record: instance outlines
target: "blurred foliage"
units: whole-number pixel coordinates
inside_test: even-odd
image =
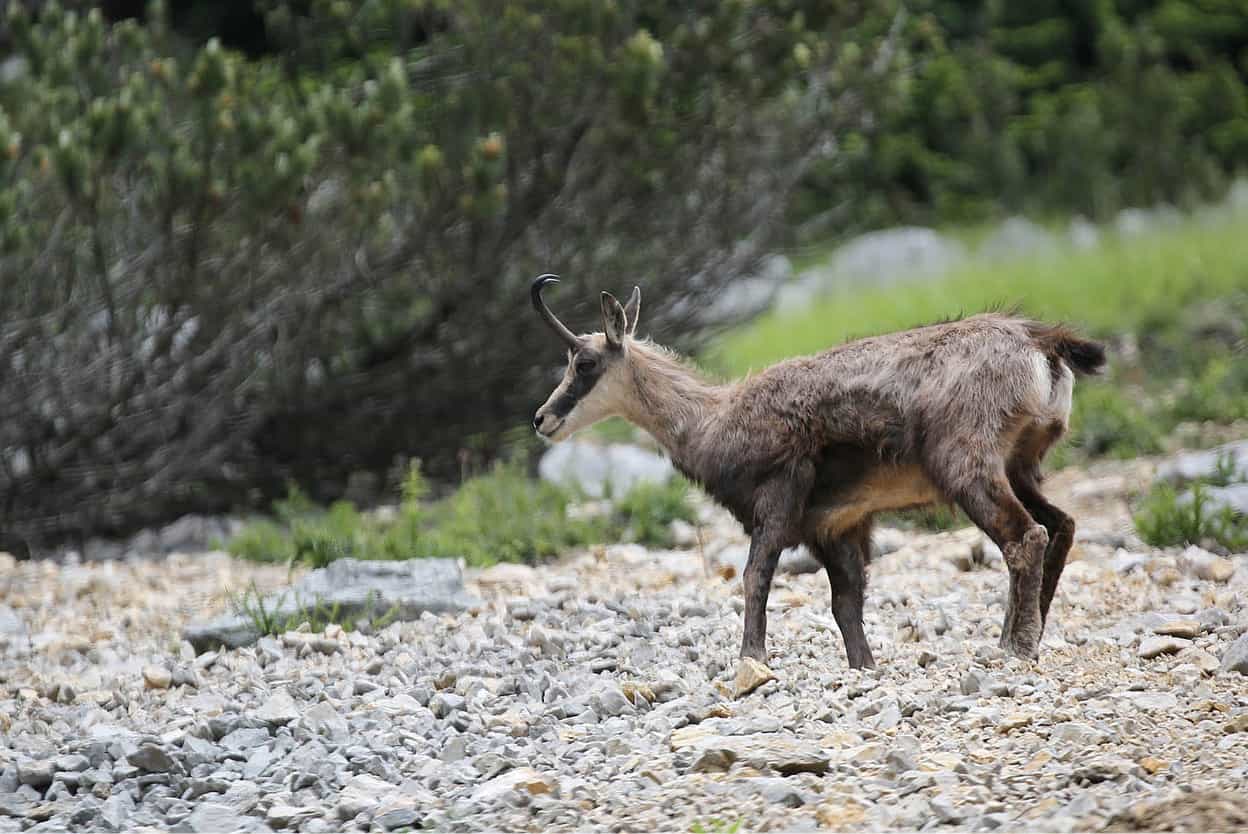
[[[678,478],[664,485],[638,485],[599,512],[572,511],[576,495],[551,483],[530,480],[516,462],[496,464],[489,473],[473,477],[446,498],[433,501],[417,465],[412,466],[405,484],[403,502],[392,515],[362,514],[350,502],[338,501],[327,509],[318,508],[293,487],[290,496],[273,507],[276,520],[258,519],[246,525],[228,545],[233,554],[255,560],[322,567],[337,558],[402,559],[439,556],[464,559],[470,565],[482,566],[502,562],[536,563],[554,557],[572,547],[623,540],[658,546],[670,545],[672,520],[696,521],[688,483]]]
[[[618,499],[612,502],[615,522],[623,530],[622,538],[645,545],[662,547],[671,545],[671,524],[678,520],[691,524],[696,522],[697,515],[691,502],[691,484],[681,477],[674,477],[666,483],[658,484],[639,483]]]
[[[1145,542],[1155,547],[1178,546],[1192,544],[1212,547],[1232,553],[1241,552],[1248,547],[1248,518],[1238,515],[1229,507],[1211,502],[1207,484],[1195,483],[1182,494],[1169,484],[1158,484],[1145,497],[1133,519],[1138,533]]]
[[[1001,0],[915,0],[908,2],[902,61],[909,67],[903,95],[893,98],[869,130],[848,135],[839,153],[820,163],[808,178],[792,209],[797,219],[820,215],[817,231],[909,223],[943,224],[975,221],[1004,213],[1076,213],[1103,220],[1125,206],[1186,205],[1215,196],[1248,156],[1248,11],[1239,0],[1114,0],[1077,4],[1053,0],[1009,4]]]
[[[869,120],[868,102],[887,100],[892,84],[887,9],[864,2],[520,2],[373,0],[361,3],[265,1],[260,7],[273,53],[251,60],[211,40],[199,47],[173,32],[159,3],[140,21],[107,22],[92,4],[10,3],[3,24],[13,50],[0,87],[0,539],[39,544],[72,535],[121,533],[183,513],[265,505],[292,479],[322,502],[344,496],[351,473],[373,473],[376,492],[407,455],[423,457],[439,478],[455,474],[462,449],[489,460],[546,393],[562,351],[527,308],[527,282],[540,271],[559,270],[573,282],[554,303],[573,326],[591,326],[598,289],[645,285],[648,325],[693,347],[711,326],[706,303],[727,283],[753,270],[774,242],[792,187],[834,137]]]

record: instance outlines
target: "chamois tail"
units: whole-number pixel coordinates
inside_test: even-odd
[[[1106,352],[1103,344],[1083,338],[1064,325],[1051,325],[1039,323],[1029,323],[1028,330],[1037,347],[1052,359],[1060,358],[1075,372],[1081,374],[1096,374],[1102,370],[1106,362]]]

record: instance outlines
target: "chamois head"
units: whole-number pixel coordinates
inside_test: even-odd
[[[631,341],[637,325],[640,305],[640,289],[635,286],[625,306],[609,293],[603,292],[601,296],[603,331],[579,336],[573,334],[549,309],[542,298],[542,291],[549,284],[558,282],[557,276],[546,274],[536,278],[531,287],[531,300],[536,310],[568,350],[568,362],[562,380],[534,417],[533,426],[540,435],[555,442],[562,441],[577,431],[601,420],[621,413],[632,388],[631,376],[627,371]]]

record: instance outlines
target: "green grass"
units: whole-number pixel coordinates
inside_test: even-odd
[[[729,821],[718,818],[711,818],[705,821],[695,821],[691,826],[690,831],[694,834],[737,834],[741,831],[742,823],[740,819]]]
[[[1248,238],[1239,224],[1229,221],[1212,226],[1189,224],[1138,237],[1108,240],[1096,250],[1060,250],[1007,263],[972,263],[939,278],[884,288],[855,288],[821,299],[799,313],[771,313],[722,339],[708,355],[708,363],[722,372],[735,375],[755,370],[786,357],[812,353],[853,338],[897,330],[993,307],[1019,305],[1026,314],[1044,319],[1068,321],[1102,334],[1134,330],[1199,299],[1217,298],[1248,290]]]
[[[313,505],[296,490],[274,506],[274,518],[253,520],[228,543],[230,553],[253,560],[322,567],[338,558],[401,559],[424,557],[457,557],[476,567],[502,562],[538,563],[573,547],[631,539],[652,546],[670,545],[670,525],[675,519],[694,521],[689,484],[679,477],[663,485],[641,485],[612,501],[608,512],[591,515],[573,514],[569,510],[580,496],[546,482],[531,480],[517,463],[500,463],[486,474],[471,478],[447,497],[431,502],[428,486],[415,466],[410,470],[396,517],[385,521],[360,512],[350,502],[338,502],[325,509]]]
[[[754,372],[786,357],[813,353],[853,338],[893,331],[987,309],[1016,307],[1030,317],[1070,323],[1098,338],[1134,334],[1135,351],[1111,351],[1109,374],[1077,383],[1070,432],[1049,458],[1057,466],[1097,457],[1126,458],[1163,451],[1165,438],[1186,421],[1228,422],[1248,417],[1248,357],[1244,353],[1243,321],[1248,320],[1248,236],[1240,231],[1248,216],[1211,223],[1194,221],[1123,240],[1110,235],[1096,250],[1059,249],[1009,262],[971,263],[942,276],[889,287],[857,287],[820,299],[799,312],[772,312],[719,340],[704,357],[705,365],[728,377]]]

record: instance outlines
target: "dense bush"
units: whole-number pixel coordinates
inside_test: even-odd
[[[1094,3],[916,0],[905,4],[910,13],[903,43],[912,74],[904,92],[869,131],[849,136],[842,153],[819,164],[793,207],[798,218],[828,211],[835,226],[976,220],[1006,212],[1077,212],[1104,219],[1123,207],[1190,202],[1214,196],[1248,157],[1248,17],[1242,3],[1192,0],[1108,0]]]
[[[526,283],[538,272],[555,269],[572,279],[557,305],[570,322],[589,327],[598,289],[645,285],[648,325],[693,344],[709,323],[698,313],[724,285],[755,268],[772,243],[791,188],[826,141],[865,118],[889,67],[877,48],[888,20],[845,2],[477,2],[434,4],[373,0],[363,3],[262,3],[274,55],[252,61],[211,42],[196,48],[172,34],[158,5],[139,23],[65,10],[53,2],[9,5],[4,32],[16,51],[0,80],[0,528],[8,539],[40,543],[75,534],[118,533],[186,511],[262,505],[294,479],[321,501],[340,497],[352,472],[383,478],[407,455],[424,457],[435,475],[452,473],[460,450],[493,453],[510,426],[524,427],[561,353],[527,308]]]

